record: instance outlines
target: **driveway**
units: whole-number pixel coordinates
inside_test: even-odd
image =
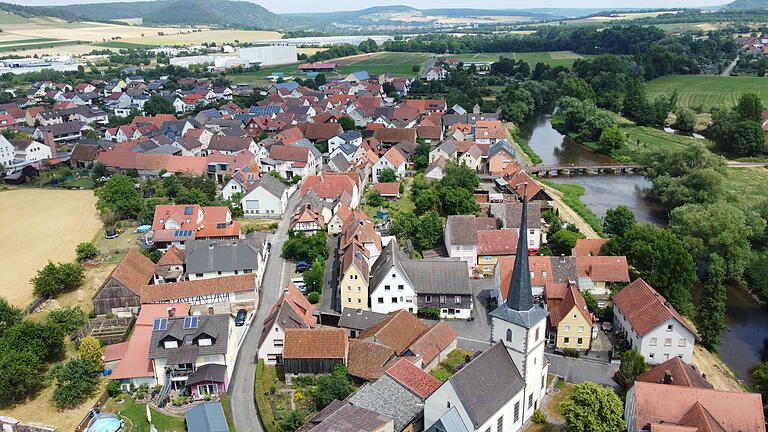
[[[455,320],[449,320],[445,321],[459,334],[457,346],[468,351],[486,350],[490,347],[491,333],[490,321],[488,315],[488,301],[490,297],[491,290],[494,289],[494,281],[492,277],[487,279],[473,279],[469,281],[472,287],[472,294],[475,299],[473,314],[475,318],[473,321]]]
[[[285,213],[276,232],[271,238],[272,246],[266,269],[260,290],[256,314],[238,354],[228,391],[234,426],[238,432],[262,432],[254,402],[254,384],[257,359],[257,347],[262,327],[269,309],[273,306],[282,290],[288,282],[291,268],[281,256],[282,247],[288,236],[288,227],[291,214],[299,200],[298,193],[294,194],[289,200]]]
[[[557,375],[564,378],[567,382],[580,383],[588,381],[618,389],[617,383],[612,379],[613,375],[618,369],[619,364],[612,364],[601,361],[592,360],[577,358],[571,358],[548,353],[544,355],[550,360],[549,373]]]

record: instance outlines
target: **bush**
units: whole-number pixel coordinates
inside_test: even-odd
[[[568,357],[580,358],[580,352],[575,349],[571,348],[565,348],[563,351],[565,356]]]
[[[76,250],[76,259],[79,263],[97,256],[99,253],[99,251],[93,243],[84,242],[77,245]]]
[[[318,303],[320,299],[320,295],[318,292],[314,291],[312,292],[310,292],[307,297],[308,301],[312,304],[314,304]]]
[[[547,422],[547,420],[546,416],[540,409],[536,409],[533,414],[531,419],[534,423],[539,424],[543,424]]]
[[[385,202],[384,198],[378,190],[373,190],[367,194],[366,199],[366,204],[374,207],[378,207],[382,206]]]
[[[335,399],[343,400],[353,392],[354,388],[348,377],[348,371],[346,367],[340,364],[335,366],[332,374],[320,376],[317,380],[317,387],[315,391],[315,410],[321,410],[327,406]]]
[[[117,380],[112,380],[107,384],[106,389],[107,393],[108,392],[111,397],[115,397],[116,396],[122,392],[121,387],[121,382]]]
[[[439,320],[440,318],[440,310],[436,308],[428,307],[424,307],[419,309],[418,310],[418,317],[426,319]]]
[[[94,393],[98,383],[95,367],[91,361],[84,358],[70,360],[66,363],[57,364],[51,371],[51,376],[56,382],[56,388],[53,394],[53,401],[55,406],[59,408],[73,408],[78,406]]]
[[[92,336],[87,336],[82,339],[78,350],[81,357],[90,360],[93,364],[96,371],[102,371],[104,368],[104,362],[102,358],[102,353],[101,344],[98,339]]]
[[[31,279],[34,288],[33,291],[36,296],[56,296],[62,293],[73,290],[81,286],[84,281],[84,270],[80,265],[69,263],[63,263],[55,264],[49,261],[43,268],[39,270],[36,276]]]
[[[86,313],[78,306],[74,307],[68,307],[58,310],[50,312],[46,320],[50,323],[57,325],[67,334],[74,332],[83,326],[86,321]]]
[[[324,261],[316,260],[310,269],[303,273],[303,279],[306,285],[307,289],[313,293],[321,293],[323,288],[323,282],[325,270]]]

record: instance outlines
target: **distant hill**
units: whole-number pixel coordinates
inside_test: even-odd
[[[128,2],[79,4],[53,7],[53,9],[60,10],[94,19],[112,19],[141,18],[143,23],[149,25],[191,25],[234,26],[264,29],[274,29],[282,27],[288,23],[285,19],[256,4],[245,1],[217,0],[157,0]]]
[[[768,9],[768,0],[736,0],[731,3],[727,4],[724,8],[726,10],[749,10],[764,9]]]
[[[515,16],[526,17],[536,20],[548,20],[562,18],[567,15],[556,13],[557,9],[549,9],[545,11],[531,10],[491,9],[455,8],[421,9],[403,5],[394,5],[390,6],[379,6],[353,11],[346,11],[322,13],[298,13],[282,14],[282,17],[324,22],[359,23],[359,21],[378,21],[387,20],[387,15],[410,15],[422,17],[444,16],[449,17],[468,17]]]
[[[84,20],[84,17],[68,11],[55,8],[22,6],[22,5],[6,3],[0,3],[0,11],[11,13],[25,18],[42,17],[48,17],[59,18],[71,22]]]

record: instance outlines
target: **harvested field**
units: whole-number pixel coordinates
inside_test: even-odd
[[[382,53],[372,53],[360,55],[346,57],[337,59],[332,61],[339,66],[347,66],[352,65],[365,60],[381,55]]]
[[[13,189],[0,193],[0,220],[4,221],[0,227],[0,236],[5,240],[7,247],[0,252],[0,269],[14,269],[0,273],[0,294],[17,306],[26,306],[34,299],[29,279],[49,260],[56,262],[71,262],[75,256],[75,248],[78,243],[92,240],[101,227],[95,207],[96,198],[91,190],[79,191],[44,189]]]
[[[155,32],[146,32],[146,37],[127,37],[122,39],[123,42],[139,44],[160,45],[177,45],[200,44],[205,42],[226,43],[232,43],[236,40],[243,42],[248,42],[269,39],[280,39],[281,33],[270,31],[226,30],[205,30],[193,32],[188,29],[180,29],[184,33],[176,32],[160,36]]]

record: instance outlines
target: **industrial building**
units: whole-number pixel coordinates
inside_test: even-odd
[[[273,45],[267,46],[240,48],[240,58],[254,64],[258,64],[262,66],[267,66],[291,63],[297,62],[297,51],[296,46],[290,45],[282,46]]]

